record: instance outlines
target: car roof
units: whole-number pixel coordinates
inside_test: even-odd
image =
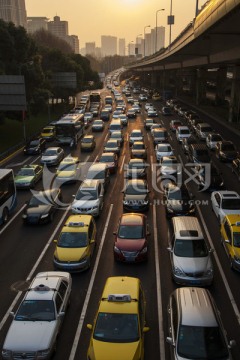
[[[97,179],[87,179],[83,181],[80,186],[79,189],[83,190],[90,189],[96,189],[99,183],[100,184],[102,183]]]
[[[240,198],[240,195],[238,193],[234,191],[222,190],[223,191],[219,191],[215,192],[220,194],[219,195],[224,199],[235,198]]]
[[[144,217],[144,215],[139,213],[128,213],[130,214],[125,213],[127,214],[122,214],[120,221],[120,224],[123,225],[142,225]]]
[[[194,326],[214,327],[218,325],[212,304],[209,293],[206,289],[193,287],[182,287],[175,290],[177,294],[178,303],[181,308],[181,320],[182,318],[181,325]]]
[[[103,163],[95,163],[91,165],[88,171],[101,171],[105,169],[106,167],[107,169],[107,165]]]
[[[92,215],[70,215],[66,221],[62,229],[62,232],[85,232],[86,230],[86,228],[88,228],[92,219]]]
[[[109,277],[106,282],[103,292],[101,301],[100,303],[99,312],[118,313],[138,313],[139,304],[138,303],[139,296],[140,280],[137,278],[121,276],[117,277]],[[114,299],[114,297],[109,297],[109,295],[115,295],[116,299],[118,295],[119,299],[121,295],[130,295],[131,300],[123,301],[113,301],[110,299]],[[128,299],[128,296],[125,298]]]

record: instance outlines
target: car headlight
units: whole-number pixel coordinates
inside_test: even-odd
[[[147,246],[143,248],[140,252],[142,254],[146,253],[148,249],[147,250]]]
[[[47,357],[50,353],[50,349],[44,349],[46,350],[41,350],[37,352],[37,357],[39,358],[43,357],[43,358]]]
[[[119,255],[121,252],[118,247],[114,246],[114,252],[118,253]]]
[[[3,349],[2,352],[2,356],[5,358],[11,358],[12,354],[12,351],[11,350]]]
[[[213,269],[211,268],[209,269],[205,272],[206,277],[207,276],[212,277],[213,273]]]
[[[23,219],[26,219],[27,217],[26,213],[25,215],[24,213],[22,216]]]
[[[41,215],[41,218],[46,218],[50,215],[48,213],[46,214]]]
[[[142,203],[143,205],[147,205],[149,201],[147,200],[143,200]]]
[[[167,210],[169,213],[173,213],[175,211],[169,206],[168,205]]]
[[[240,258],[235,255],[234,256],[234,261],[238,263],[240,263]]]
[[[220,155],[223,157],[226,157],[226,154],[222,152],[221,153]]]
[[[130,203],[126,200],[124,200],[123,203],[124,205],[128,205]]]
[[[183,275],[184,274],[182,270],[180,268],[176,267],[174,267],[173,271],[175,275]]]

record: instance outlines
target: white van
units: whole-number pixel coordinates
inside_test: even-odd
[[[166,340],[170,345],[171,359],[175,360],[204,359],[216,359],[233,360],[230,350],[236,343],[234,340],[228,342],[225,330],[220,317],[220,313],[209,291],[203,288],[189,287],[183,287],[175,290],[170,296],[167,314],[168,314],[169,334]]]
[[[211,254],[213,250],[208,248],[205,240],[197,217],[191,216],[178,216],[172,218],[173,232],[171,245],[168,249],[170,256],[172,268],[172,276],[176,284],[198,286],[206,286],[211,284],[213,280],[213,267],[211,259]]]

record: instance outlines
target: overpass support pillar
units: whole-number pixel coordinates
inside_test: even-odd
[[[196,86],[196,105],[199,105],[205,101],[206,97],[206,79],[207,71],[204,69],[197,69]]]
[[[183,85],[184,81],[183,77],[183,73],[182,69],[180,69],[176,71],[174,75],[175,75],[175,95],[178,96],[182,95],[183,91]]]
[[[233,69],[233,77],[232,82],[230,99],[229,114],[228,121],[231,122],[239,122],[240,118],[240,66],[235,66]]]
[[[155,89],[156,88],[158,88],[159,80],[159,73],[157,72],[152,72],[150,75],[151,83],[151,87]]]
[[[217,72],[216,85],[216,105],[220,105],[224,104],[225,100],[226,82],[227,72],[227,68],[219,68]]]

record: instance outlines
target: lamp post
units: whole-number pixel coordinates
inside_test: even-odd
[[[156,27],[155,42],[155,52],[157,52],[157,16],[158,12],[166,10],[164,9],[160,9],[156,11]]]
[[[151,26],[149,25],[148,25],[144,27],[144,58],[145,56],[145,29]]]
[[[198,13],[198,2],[200,1],[196,0],[196,6],[195,17],[197,17]]]
[[[171,20],[172,14],[172,0],[171,0],[170,5],[170,24],[169,39],[169,48],[170,50],[171,38],[171,32],[172,18]]]

